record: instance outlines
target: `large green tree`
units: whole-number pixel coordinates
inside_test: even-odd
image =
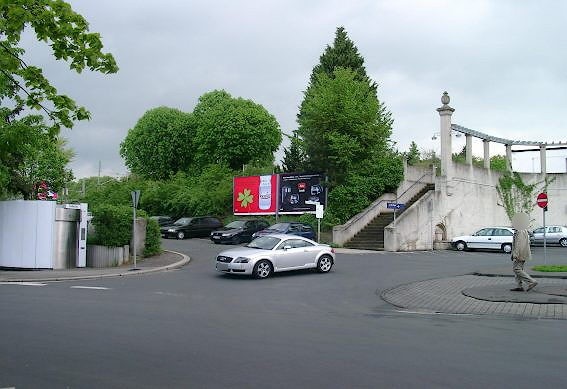
[[[302,137],[308,163],[312,170],[327,172],[332,186],[344,183],[347,174],[358,169],[368,161],[376,150],[388,151],[388,140],[391,133],[390,121],[384,121],[380,115],[381,104],[375,97],[371,87],[366,81],[357,81],[355,72],[349,69],[339,68],[334,71],[332,78],[323,73],[319,74],[317,81],[313,87],[308,90],[302,107],[303,111],[299,119],[299,125],[298,134]]]
[[[25,48],[20,44],[22,33],[27,29],[33,30],[38,40],[50,45],[54,58],[68,62],[71,69],[80,73],[84,68],[105,73],[115,73],[118,68],[112,55],[103,52],[99,34],[89,32],[88,24],[82,16],[73,11],[69,4],[61,0],[0,0],[0,121],[0,195],[4,197],[17,197],[32,198],[31,189],[42,181],[48,181],[59,191],[71,176],[65,165],[71,158],[58,135],[61,126],[72,128],[74,120],[84,120],[90,117],[89,112],[68,96],[59,93],[43,74],[42,69],[24,61]],[[38,111],[48,118],[48,123],[36,115],[27,116],[31,111]]]
[[[119,69],[112,55],[102,52],[103,45],[99,34],[89,32],[88,23],[82,16],[72,10],[69,4],[61,0],[0,0],[0,95],[2,106],[11,108],[10,118],[22,112],[25,107],[37,110],[43,110],[52,121],[52,129],[55,133],[61,126],[72,127],[74,120],[88,119],[90,115],[86,109],[76,104],[74,100],[65,95],[59,94],[57,90],[43,74],[41,68],[26,63],[23,59],[24,49],[20,44],[22,32],[30,26],[39,41],[47,43],[56,59],[67,61],[71,69],[80,73],[84,68],[104,73],[114,73]]]
[[[361,210],[386,191],[395,189],[403,176],[403,166],[401,157],[393,148],[390,139],[393,121],[390,113],[377,96],[377,84],[368,77],[364,65],[364,60],[343,28],[338,27],[333,45],[327,47],[314,68],[298,114],[298,133],[306,158],[306,166],[309,170],[327,172],[330,189],[328,216],[331,224],[341,223]]]
[[[224,90],[216,90],[202,95],[193,112],[196,123],[195,147],[196,161],[200,167],[215,163],[222,163],[233,169],[241,169],[244,164],[251,164],[262,165],[274,162],[274,153],[278,148],[282,139],[280,127],[274,116],[269,113],[264,107],[252,101],[241,98],[234,98]]]
[[[139,119],[134,128],[130,129],[120,148],[120,153],[131,172],[148,179],[164,179],[170,177],[179,171],[187,170],[193,162],[194,158],[193,138],[195,134],[195,122],[192,114],[185,113],[176,109],[165,107],[158,107],[148,111]]]

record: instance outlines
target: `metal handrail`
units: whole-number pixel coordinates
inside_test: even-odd
[[[429,175],[433,173],[425,173],[416,181],[409,187],[400,195],[398,196],[397,194],[396,199],[396,203],[398,199],[402,198],[404,194],[405,194],[416,185],[421,182],[421,181],[424,177]]]

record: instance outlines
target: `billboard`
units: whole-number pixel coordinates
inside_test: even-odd
[[[279,175],[279,206],[278,211],[282,214],[290,214],[315,213],[315,204],[306,204],[306,201],[319,203],[326,206],[327,195],[324,174],[316,173],[283,173]]]
[[[306,201],[315,202],[326,205],[326,188],[324,184],[324,175],[317,173],[286,173],[258,176],[233,177],[233,211],[235,215],[272,215],[277,213],[288,214],[315,213],[315,204],[305,204]]]
[[[233,182],[233,210],[235,215],[239,214],[258,215],[270,215],[276,213],[277,205],[277,188],[278,184],[277,179],[278,175],[264,175],[260,176],[234,177]]]

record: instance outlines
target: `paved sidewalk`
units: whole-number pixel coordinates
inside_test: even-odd
[[[399,286],[382,292],[381,297],[386,301],[394,305],[411,311],[456,314],[497,315],[536,319],[562,319],[567,320],[567,303],[552,303],[561,299],[543,292],[551,290],[560,291],[567,289],[567,279],[555,278],[536,278],[539,284],[531,292],[512,292],[508,289],[515,287],[515,280],[510,277],[494,276],[465,275],[461,276],[429,280]],[[498,296],[501,301],[491,301],[467,296],[462,292],[476,288],[483,288],[499,292],[491,294]]]
[[[37,282],[101,278],[110,277],[131,276],[169,270],[181,267],[189,262],[190,258],[183,254],[171,251],[165,250],[162,254],[140,260],[137,260],[136,270],[133,270],[133,264],[124,265],[119,267],[101,268],[81,268],[57,270],[0,270],[0,282]]]

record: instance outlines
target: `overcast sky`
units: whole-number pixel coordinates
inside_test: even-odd
[[[296,115],[313,67],[328,44],[332,44],[336,28],[343,25],[364,58],[367,74],[379,84],[378,97],[394,115],[393,139],[400,151],[406,151],[413,139],[421,150],[439,150],[439,143],[430,139],[439,129],[438,109],[443,90],[450,94],[454,123],[502,138],[539,141],[567,141],[567,2],[555,1],[480,0],[470,1],[446,0],[329,1],[279,0],[219,1],[71,0],[72,7],[89,21],[91,31],[101,33],[106,51],[113,53],[120,68],[118,74],[108,75],[86,72],[78,75],[68,70],[68,65],[51,60],[49,50],[40,47],[28,36],[22,44],[27,48],[26,61],[41,67],[55,86],[91,111],[92,119],[64,132],[77,156],[71,165],[76,177],[97,175],[100,160],[102,175],[123,176],[128,173],[119,154],[119,144],[145,111],[158,106],[167,106],[191,112],[202,94],[215,89],[224,89],[234,96],[250,99],[262,105],[275,116],[284,132],[290,133],[297,127]],[[538,154],[518,153],[514,163],[524,171],[539,166]],[[565,171],[565,152],[548,153],[548,166],[554,171]],[[491,143],[491,154],[504,154],[504,146]],[[460,150],[465,141],[461,137],[453,143],[454,151]],[[475,152],[482,155],[482,148],[479,140],[474,144]]]

